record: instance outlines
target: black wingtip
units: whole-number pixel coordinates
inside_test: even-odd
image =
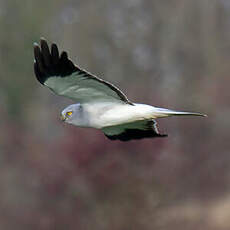
[[[55,65],[57,65],[59,61],[59,51],[57,46],[54,42],[51,46],[51,54],[54,66]]]
[[[134,140],[138,140],[146,138],[166,137],[169,135],[165,134],[161,134],[157,133],[152,130],[144,130],[132,129],[128,129],[123,132],[123,133],[116,135],[109,135],[105,134],[106,137],[111,140],[117,140],[125,142],[126,141]]]
[[[33,45],[34,49],[34,72],[38,80],[42,85],[49,77],[56,76],[64,77],[76,71],[76,67],[68,57],[67,52],[63,51],[60,57],[59,56],[59,51],[57,46],[55,43],[51,44],[51,48],[49,48],[49,46],[45,38],[41,36],[40,41],[40,47],[39,44],[35,42]]]
[[[36,77],[41,84],[43,84],[45,80],[45,75],[46,77],[44,63],[40,48],[38,44],[36,42],[34,45],[34,70]]]

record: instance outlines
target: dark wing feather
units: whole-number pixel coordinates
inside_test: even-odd
[[[141,139],[146,138],[162,137],[166,137],[168,135],[164,134],[160,134],[157,128],[155,120],[145,120],[143,121],[138,121],[121,125],[116,126],[112,126],[104,128],[101,130],[104,132],[105,136],[111,140],[116,140],[125,141]]]
[[[64,50],[59,56],[59,51],[56,44],[51,44],[51,52],[45,39],[41,39],[40,44],[40,48],[38,44],[34,43],[34,55],[35,59],[34,66],[34,71],[37,78],[40,83],[47,86],[58,95],[62,95],[75,100],[82,103],[86,102],[97,101],[119,101],[125,103],[132,104],[127,98],[124,93],[120,91],[117,87],[108,82],[101,79],[84,70],[73,64],[73,63],[68,57],[67,53]]]

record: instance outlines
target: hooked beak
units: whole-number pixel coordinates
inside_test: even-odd
[[[64,121],[66,120],[66,117],[62,114],[61,113],[60,118],[63,122]]]

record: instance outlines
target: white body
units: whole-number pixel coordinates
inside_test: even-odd
[[[182,112],[175,111],[156,107],[144,104],[139,104],[135,103],[134,105],[109,102],[102,102],[104,103],[75,104],[69,106],[61,112],[64,117],[67,111],[73,111],[72,117],[68,118],[66,122],[77,126],[84,127],[90,127],[100,129],[111,126],[119,125],[142,120],[147,120],[159,118],[166,117],[174,115],[203,115],[198,113]]]
[[[123,104],[109,103],[105,105],[104,103],[93,104],[93,106],[90,104],[85,104],[82,106],[84,111],[88,116],[89,117],[90,115],[90,120],[88,121],[83,121],[83,125],[88,127],[101,128],[127,123],[134,122],[132,121],[144,120],[154,118],[154,107],[148,105],[140,104],[131,105],[127,104]],[[92,117],[91,114],[95,114]]]

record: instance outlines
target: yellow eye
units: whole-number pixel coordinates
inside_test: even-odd
[[[66,116],[69,117],[72,115],[72,111],[70,111],[66,113]]]

